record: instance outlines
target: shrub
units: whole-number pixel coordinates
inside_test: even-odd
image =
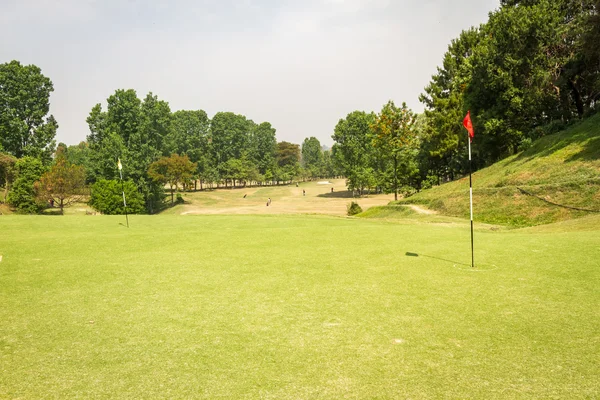
[[[518,151],[525,151],[531,148],[532,144],[533,143],[531,138],[530,138],[527,137],[522,139],[518,147]]]
[[[181,194],[182,193],[178,193],[177,192],[176,197],[175,203],[178,204],[183,204],[184,202],[184,200]]]
[[[11,205],[16,208],[19,213],[37,213],[41,211],[46,204],[37,200],[34,187],[34,183],[39,180],[45,169],[40,160],[32,157],[25,157],[18,160],[15,165],[16,173],[16,178],[8,195],[7,201]]]
[[[360,213],[363,211],[359,204],[353,201],[347,206],[347,214],[348,216],[352,216]]]
[[[136,185],[131,181],[123,181],[123,188],[118,180],[101,180],[92,185],[91,194],[89,205],[101,213],[111,215],[116,215],[125,214],[123,202],[123,189],[125,193],[127,206],[127,213],[132,214],[139,214],[145,212],[145,208],[143,196],[137,189]]]

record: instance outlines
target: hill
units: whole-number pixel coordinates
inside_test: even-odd
[[[505,159],[473,174],[474,218],[478,221],[493,224],[500,224],[518,227],[539,225],[572,219],[600,212],[600,113],[561,132],[539,139],[527,150]],[[390,203],[390,207],[399,204],[421,204],[443,215],[465,218],[469,218],[469,180],[468,176],[459,180],[441,185],[396,202]],[[371,211],[371,215],[381,214]]]

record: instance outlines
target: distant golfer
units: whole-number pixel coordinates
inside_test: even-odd
[[[267,205],[270,205],[272,201],[271,202],[271,198],[268,198]]]
[[[332,186],[331,191],[332,194],[334,192],[334,188]]]
[[[303,188],[303,196],[305,196],[305,190]]]

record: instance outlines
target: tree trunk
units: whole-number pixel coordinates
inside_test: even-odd
[[[569,85],[573,94],[578,114],[579,119],[583,118],[584,111],[584,107],[580,92],[579,91],[575,85],[575,83],[570,79],[569,78],[568,83]]]
[[[398,155],[394,154],[394,197],[396,202],[398,200],[398,196],[397,177],[397,156]]]

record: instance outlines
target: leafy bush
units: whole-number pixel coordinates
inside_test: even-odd
[[[37,200],[34,185],[37,180],[39,180],[45,169],[41,161],[32,157],[25,157],[18,160],[15,165],[16,173],[16,178],[8,195],[7,200],[10,205],[16,208],[19,213],[38,213],[44,208],[45,204]]]
[[[438,181],[438,177],[433,175],[427,175],[427,176],[421,183],[421,190],[424,190],[429,189],[436,185]]]
[[[123,188],[118,180],[101,180],[92,185],[91,196],[89,205],[101,213],[111,215],[116,215],[125,214],[123,202],[123,191],[125,192],[127,207],[127,213],[132,214],[140,214],[145,212],[145,206],[143,196],[137,189],[136,185],[131,181],[123,181]]]
[[[347,206],[347,214],[348,216],[352,216],[360,213],[363,211],[359,204],[353,201]]]
[[[178,204],[183,204],[184,202],[184,200],[181,194],[182,193],[178,193],[177,192],[176,197],[175,203]]]
[[[532,147],[532,143],[533,143],[531,138],[525,138],[521,140],[521,142],[518,147],[518,151],[525,151]]]

